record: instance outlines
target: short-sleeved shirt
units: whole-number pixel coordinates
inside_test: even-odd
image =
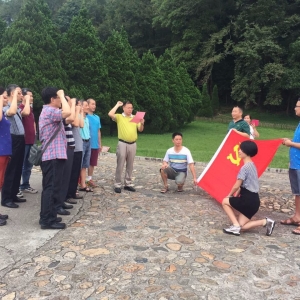
[[[25,132],[25,144],[30,145],[34,144],[35,138],[35,130],[34,123],[35,123],[33,111],[32,107],[30,107],[30,114],[27,116],[22,116],[22,120]],[[19,106],[21,112],[22,112],[25,106],[21,103]]]
[[[80,128],[80,134],[82,139],[85,140],[89,140],[90,138],[89,122],[89,120],[86,116],[84,119],[84,127],[82,128]]]
[[[300,149],[298,149],[294,147],[290,147],[289,153],[290,163],[290,169],[294,169],[299,170],[300,168]],[[294,133],[294,137],[293,137],[292,141],[296,143],[300,143],[300,123],[299,123]]]
[[[39,130],[40,140],[43,148],[51,138],[59,125],[61,128],[58,132],[56,136],[51,142],[43,154],[42,161],[45,161],[57,159],[67,159],[67,151],[66,153],[67,146],[67,142],[64,127],[62,123],[62,114],[60,109],[48,106],[49,105],[44,105],[41,113],[39,119]]]
[[[241,119],[236,122],[232,121],[230,122],[228,128],[228,132],[231,129],[236,129],[237,131],[247,133],[250,137],[250,128],[248,123],[242,119]]]
[[[10,130],[10,123],[7,117],[3,114],[2,119],[0,122],[0,156],[10,156],[12,153],[12,142]]]
[[[11,105],[9,102],[8,105],[4,107],[3,108],[3,112],[10,122],[11,126],[10,127],[10,133],[14,135],[23,135],[25,134],[24,127],[22,121],[21,111],[18,107],[16,115],[8,116],[6,114],[9,109]]]
[[[98,132],[101,128],[101,123],[100,118],[98,115],[94,114],[87,114],[87,117],[89,121],[89,125],[91,138],[91,149],[98,149],[102,146],[100,144],[99,146]]]
[[[253,162],[248,162],[241,168],[237,176],[237,179],[239,179],[243,180],[243,182],[241,186],[252,192],[257,193],[258,193],[259,189],[259,185],[258,178],[257,170]]]
[[[188,164],[194,163],[191,153],[189,149],[183,146],[181,150],[178,152],[175,151],[174,147],[168,149],[163,160],[164,161],[169,163],[169,166],[177,172],[187,172],[187,168]]]
[[[130,120],[134,117],[133,115],[129,116],[127,116],[123,113],[121,114],[115,114],[115,119],[113,120],[117,123],[118,133],[118,138],[127,142],[134,142],[138,139],[137,132],[138,127],[139,129],[140,123],[129,122],[132,121]]]
[[[79,127],[72,126],[73,138],[74,136],[75,143],[75,147],[74,152],[82,152],[83,150],[83,143],[82,139],[80,135],[80,132]]]
[[[65,120],[64,118],[63,123],[64,127],[67,141],[67,145],[70,147],[75,147],[75,141],[73,135],[72,129],[72,125],[70,124],[66,124]]]

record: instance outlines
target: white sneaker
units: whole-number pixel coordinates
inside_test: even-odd
[[[275,221],[271,219],[266,217],[266,235],[269,236],[272,234],[275,224]]]
[[[18,198],[23,198],[24,196],[22,192],[23,191],[19,191],[19,193],[17,195]]]
[[[38,190],[34,189],[30,187],[28,188],[27,188],[21,191],[23,191],[24,192],[33,194],[38,193]]]
[[[241,226],[240,228],[240,226],[236,226],[232,225],[228,228],[224,228],[223,231],[225,233],[236,235],[240,235]]]

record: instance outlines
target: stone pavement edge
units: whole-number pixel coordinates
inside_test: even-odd
[[[137,299],[206,299],[210,300],[225,299],[287,299],[300,300],[300,237],[292,234],[293,226],[282,226],[279,222],[293,213],[294,205],[286,172],[265,172],[260,179],[262,206],[256,218],[271,217],[277,221],[272,237],[265,236],[265,228],[259,228],[234,236],[223,234],[222,228],[229,225],[229,220],[218,203],[201,189],[193,189],[190,174],[183,193],[177,193],[173,182],[169,182],[170,192],[163,194],[159,193],[162,185],[159,173],[160,161],[155,159],[136,158],[134,166],[134,179],[137,192],[133,193],[122,190],[122,194],[114,194],[113,185],[116,162],[115,155],[106,154],[100,157],[99,166],[95,171],[95,178],[99,186],[93,193],[88,193],[83,200],[76,205],[66,220],[68,227],[62,231],[41,230],[38,224],[39,206],[41,187],[41,176],[38,170],[33,173],[31,186],[40,190],[38,194],[26,196],[28,201],[15,210],[1,207],[1,214],[8,213],[10,217],[7,225],[0,228],[0,298],[4,300],[27,299],[75,300],[80,299],[122,300]],[[199,175],[204,167],[201,163],[196,163],[196,170]]]

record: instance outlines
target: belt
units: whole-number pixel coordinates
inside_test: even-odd
[[[119,141],[127,144],[133,144],[137,141],[132,142],[128,142],[121,139],[119,139]]]
[[[91,139],[81,139],[85,142],[87,142]]]
[[[68,146],[70,145],[66,146],[69,148],[73,148],[72,149],[76,147],[74,146]]]

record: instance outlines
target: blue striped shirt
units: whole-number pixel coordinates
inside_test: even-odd
[[[168,149],[163,160],[164,161],[168,162],[170,167],[174,169],[177,172],[187,172],[187,165],[194,162],[191,154],[189,149],[185,147],[181,147],[183,148],[178,152],[175,151],[174,147],[173,147],[169,149]]]

